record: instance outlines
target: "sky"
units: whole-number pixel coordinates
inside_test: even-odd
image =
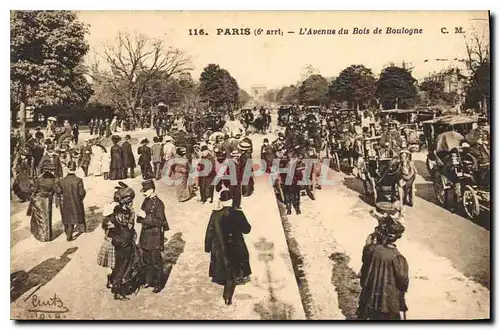
[[[489,39],[487,11],[405,11],[401,12],[381,11],[252,11],[189,11],[78,11],[79,19],[90,25],[88,39],[91,49],[90,58],[102,52],[104,43],[112,43],[118,32],[139,33],[151,38],[159,38],[168,46],[180,49],[191,57],[193,66],[192,77],[197,79],[205,66],[214,62],[229,71],[243,89],[250,91],[251,86],[264,85],[269,89],[297,83],[307,65],[314,67],[325,77],[336,77],[342,69],[354,64],[362,64],[379,74],[383,67],[392,62],[398,65],[404,61],[413,64],[413,77],[420,79],[431,73],[457,64],[453,59],[466,57],[464,36],[470,36],[473,31]],[[349,35],[298,35],[300,29],[349,29]],[[423,29],[423,34],[405,35],[385,34],[387,27],[415,29]],[[252,35],[217,35],[217,29],[250,28]],[[203,29],[208,35],[189,36],[189,29]],[[283,36],[265,35],[265,30],[280,29],[284,32]],[[354,28],[370,30],[370,34],[352,34]],[[465,34],[454,34],[454,27],[462,27]],[[376,36],[372,31],[379,26],[384,33]],[[264,35],[254,36],[254,31],[261,28]],[[440,30],[444,27],[449,33],[445,34]],[[295,31],[294,35],[286,32]]]

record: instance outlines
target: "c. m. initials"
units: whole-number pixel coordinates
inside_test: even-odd
[[[456,27],[454,28],[455,32],[453,33],[458,34],[462,34],[464,33],[463,28],[464,27]]]

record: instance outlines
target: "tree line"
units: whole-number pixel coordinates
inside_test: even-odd
[[[430,76],[419,84],[417,80],[412,75],[412,67],[404,62],[400,67],[392,63],[383,68],[378,77],[368,68],[363,65],[351,65],[341,71],[337,77],[329,79],[324,77],[309,66],[307,70],[310,74],[296,84],[282,87],[281,89],[269,90],[265,96],[266,101],[283,104],[323,105],[327,106],[331,104],[343,104],[348,107],[357,109],[378,108],[388,109],[397,108],[403,109],[410,108],[420,105],[426,106],[441,105],[455,105],[465,97],[464,108],[482,109],[489,117],[490,91],[490,69],[489,54],[484,54],[487,47],[478,39],[474,39],[475,45],[468,45],[470,56],[466,61],[468,68],[467,73],[457,68],[451,68]],[[446,90],[446,79],[463,87],[463,95],[457,90]]]
[[[144,35],[119,32],[114,41],[105,43],[102,51],[89,60],[89,47],[86,37],[89,33],[88,26],[78,20],[76,13],[69,11],[12,11],[10,16],[11,30],[11,115],[13,126],[16,126],[19,110],[21,129],[25,129],[26,106],[45,116],[56,115],[61,117],[84,118],[88,117],[117,115],[121,117],[134,116],[145,111],[149,111],[161,102],[169,107],[186,109],[206,104],[214,108],[232,109],[245,103],[250,99],[248,94],[238,86],[236,79],[226,70],[215,64],[210,64],[205,67],[199,81],[193,80],[190,73],[193,68],[189,55],[174,47],[166,45],[162,40],[152,39]]]

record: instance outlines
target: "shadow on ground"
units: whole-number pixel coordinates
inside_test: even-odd
[[[78,250],[78,247],[73,247],[68,249],[58,258],[51,258],[42,262],[27,272],[23,271],[18,271],[11,274],[11,302],[15,301],[26,292],[31,289],[36,287],[37,289],[32,292],[31,296],[40,288],[50,282],[71,260],[69,256]]]
[[[170,275],[173,267],[177,262],[180,256],[184,252],[184,248],[186,243],[182,237],[182,232],[176,232],[170,239],[165,246],[164,250],[161,255],[164,262],[163,268],[164,276],[164,283],[162,283],[162,289],[166,284]]]
[[[339,307],[347,320],[357,320],[357,311],[361,289],[359,278],[357,274],[348,266],[350,258],[346,254],[337,252],[331,254],[330,258],[333,262],[332,277],[331,281],[335,288],[338,297]]]

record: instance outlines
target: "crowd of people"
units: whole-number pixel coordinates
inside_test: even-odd
[[[86,231],[84,201],[86,194],[84,183],[86,176],[103,174],[104,179],[117,181],[115,194],[103,213],[102,227],[106,236],[98,253],[98,264],[110,269],[107,286],[117,300],[128,300],[127,296],[143,287],[152,287],[155,293],[161,292],[166,280],[162,268],[162,251],[165,245],[164,233],[169,230],[165,206],[157,191],[157,182],[175,182],[177,202],[187,202],[198,194],[200,203],[217,203],[207,226],[204,248],[210,255],[209,274],[213,282],[224,286],[223,298],[226,305],[231,305],[236,285],[246,283],[251,272],[248,252],[243,235],[250,232],[251,227],[241,207],[243,198],[255,193],[253,158],[254,148],[249,131],[268,133],[272,128],[269,109],[260,108],[257,116],[250,116],[251,111],[241,111],[239,118],[232,113],[225,118],[212,114],[159,117],[152,126],[156,134],[151,141],[146,137],[138,139],[138,148],[131,136],[135,128],[134,122],[119,121],[115,116],[112,120],[92,119],[89,124],[90,137],[80,143],[78,125],[65,122],[62,127],[57,127],[55,118],[49,118],[45,132],[38,128],[26,137],[26,143],[21,148],[19,131],[11,134],[13,192],[21,202],[29,201],[28,214],[31,218],[31,232],[37,240],[45,242],[53,240],[52,225],[52,204],[59,208],[67,239],[71,241]],[[334,118],[331,111],[317,112],[292,111],[278,120],[281,127],[275,140],[264,139],[259,154],[267,172],[275,178],[274,185],[277,200],[285,205],[287,216],[293,212],[301,215],[301,196],[306,195],[314,202],[316,191],[321,189],[322,160],[331,158],[333,152],[338,150],[337,141],[341,135],[350,156],[349,166],[356,167],[356,143],[361,135],[381,135],[379,147],[397,153],[406,147],[398,129],[381,120],[376,126],[374,117],[353,112],[345,118]],[[407,261],[397,250],[395,242],[404,232],[400,210],[392,205],[378,206],[379,224],[368,238],[362,257],[359,319],[399,319],[407,309],[404,297],[409,282]],[[137,213],[132,206],[136,193],[124,180],[141,175],[144,201]],[[142,225],[140,235],[135,230],[136,222]],[[111,147],[105,147],[105,141],[111,141]],[[83,179],[77,175],[78,169],[83,173]],[[119,133],[131,131],[122,138]]]

